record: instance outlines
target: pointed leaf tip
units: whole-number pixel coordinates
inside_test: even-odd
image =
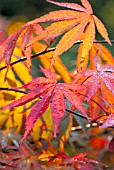
[[[46,69],[41,66],[39,66],[41,71],[42,71],[42,72],[47,78],[55,80],[55,76],[54,75],[50,70]]]
[[[108,33],[104,25],[101,21],[100,19],[99,21],[99,17],[98,19],[94,14],[93,17],[98,31],[101,35],[108,43],[108,44],[112,45],[112,42],[111,44],[110,40],[108,36]]]
[[[26,125],[26,129],[24,134],[23,137],[20,142],[21,142],[26,139],[29,134],[34,126],[35,122],[37,121],[39,117],[41,117],[48,107],[50,102],[50,99],[52,94],[51,94],[53,90],[52,89],[47,93],[46,93],[44,97],[33,106],[31,110],[29,115],[26,120],[26,124],[24,125]]]
[[[54,124],[54,137],[56,137],[56,134],[60,123],[64,115],[65,109],[66,108],[63,94],[61,90],[57,90],[55,93],[54,97],[53,97],[51,106],[52,110],[52,116]]]
[[[54,4],[59,6],[68,8],[73,9],[79,11],[86,12],[86,9],[78,4],[74,3],[58,2],[51,0],[47,0],[47,2]]]
[[[87,1],[89,0],[81,0],[81,1],[83,5],[87,10],[88,13],[90,14],[94,13],[93,12],[92,8],[89,2]]]

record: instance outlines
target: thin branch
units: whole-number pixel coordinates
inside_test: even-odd
[[[45,50],[37,54],[31,56],[32,59],[40,56],[41,55],[48,53],[55,50],[55,46],[54,48],[51,48],[47,50]],[[16,61],[11,63],[10,66],[12,66],[20,62],[27,60],[27,57],[24,57],[20,58],[20,59]],[[8,67],[6,66],[4,66],[0,68],[0,71],[5,69],[6,68]]]
[[[75,115],[84,119],[88,120],[87,117],[86,117],[81,114],[77,112],[71,111],[73,110],[66,109],[66,111],[71,113]],[[88,119],[91,120],[91,118]]]
[[[27,94],[27,92],[22,90],[15,89],[11,88],[0,88],[0,90],[12,91],[22,93]]]
[[[11,88],[0,88],[0,90],[11,91],[22,93],[27,94],[27,92],[22,90],[15,89]],[[87,121],[87,118],[79,113],[71,111],[72,110],[66,109],[66,111],[71,113],[82,118],[86,119]],[[90,119],[91,119],[91,118],[90,117]]]
[[[93,102],[97,104],[95,105],[98,105],[101,109],[101,110],[105,112],[107,116],[109,115],[107,111],[97,102],[93,99],[89,99]],[[84,94],[78,92],[77,94],[79,94],[87,98],[88,98],[88,96]]]
[[[0,90],[12,91],[26,94],[28,93],[25,91],[12,88],[0,88]],[[88,120],[88,119],[91,120],[91,118],[88,118],[81,114],[77,112],[71,111],[73,110],[66,109],[66,111],[71,113],[75,115],[85,119]],[[108,111],[107,113],[106,110],[98,103],[93,99],[89,99],[98,105],[101,109],[102,110],[107,114],[105,115],[108,115]],[[86,97],[88,96],[78,92],[77,94],[79,94],[85,97]],[[99,123],[95,121],[97,120],[95,120],[93,121],[96,123]]]
[[[38,57],[42,55],[50,52],[55,50],[56,48],[57,47],[52,47],[54,48],[51,48],[47,50],[45,50],[37,54],[31,56],[32,59]],[[10,66],[12,66],[20,62],[27,60],[27,57],[22,57],[22,58],[16,61],[11,63]],[[107,41],[105,40],[98,40],[94,41],[94,43],[107,43]],[[83,40],[78,40],[80,41],[76,41],[74,45],[79,44],[83,42]],[[0,71],[8,67],[6,66],[4,66],[0,68]],[[114,44],[114,40],[110,40],[112,44],[113,42]]]

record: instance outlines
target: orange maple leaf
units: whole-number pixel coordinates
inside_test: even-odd
[[[51,66],[52,66],[57,57],[61,55],[63,52],[67,51],[70,47],[74,45],[75,42],[79,40],[83,32],[85,33],[85,35],[83,41],[83,47],[81,55],[81,58],[85,58],[85,56],[87,56],[91,47],[92,47],[93,42],[95,39],[95,24],[97,28],[99,33],[105,38],[107,42],[111,45],[111,43],[108,37],[108,34],[106,29],[101,21],[95,16],[93,14],[92,8],[88,0],[81,0],[83,6],[73,3],[60,2],[56,2],[52,0],[47,0],[47,1],[56,5],[72,9],[74,10],[66,10],[50,12],[50,13],[43,16],[39,18],[32,22],[33,23],[37,21],[38,22],[59,21],[55,23],[54,23],[49,26],[39,35],[34,38],[28,45],[29,46],[33,44],[35,42],[39,40],[41,40],[45,38],[53,38],[57,37],[62,34],[65,33],[57,45],[56,49],[53,55],[53,58]]]

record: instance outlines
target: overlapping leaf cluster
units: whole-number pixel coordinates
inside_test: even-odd
[[[20,141],[23,141],[27,136],[30,132],[38,118],[45,112],[48,107],[50,103],[51,98],[52,100],[51,106],[52,110],[52,116],[54,123],[54,136],[56,136],[56,133],[59,125],[64,115],[65,109],[66,111],[65,101],[65,97],[71,104],[75,108],[82,112],[82,114],[86,116],[87,118],[87,115],[84,109],[81,105],[82,105],[82,103],[76,94],[77,90],[82,90],[84,89],[83,86],[72,83],[57,83],[53,73],[41,67],[42,72],[43,72],[46,77],[47,78],[42,77],[39,77],[34,79],[30,82],[26,84],[19,88],[26,88],[31,90],[26,95],[21,97],[20,99],[16,100],[10,104],[2,108],[2,110],[4,110],[8,108],[11,108],[21,106],[37,98],[41,97],[40,101],[33,106],[29,115],[26,121],[26,130],[23,139]]]
[[[88,0],[81,0],[82,6],[74,3],[61,2],[57,2],[53,0],[47,0],[47,2],[63,7],[70,8],[67,10],[60,10],[51,12],[34,20],[29,22],[23,26],[17,31],[6,39],[0,47],[0,57],[1,67],[1,72],[4,71],[4,60],[7,70],[0,76],[5,77],[6,83],[5,85],[3,80],[1,80],[1,89],[4,87],[11,86],[10,90],[17,92],[20,89],[25,89],[29,92],[22,91],[25,95],[16,96],[13,92],[8,92],[5,96],[4,92],[0,94],[2,106],[1,113],[5,112],[7,115],[4,119],[1,123],[1,127],[5,123],[5,127],[18,126],[18,130],[19,132],[23,124],[22,120],[25,114],[28,115],[25,125],[26,129],[23,137],[21,140],[22,143],[33,129],[32,135],[34,139],[38,139],[34,136],[38,133],[37,127],[44,128],[50,124],[45,122],[51,112],[52,119],[50,131],[53,131],[53,123],[54,125],[54,138],[58,131],[61,122],[69,116],[64,114],[67,109],[67,102],[70,103],[71,112],[76,109],[80,111],[82,116],[90,121],[97,122],[100,126],[100,128],[113,127],[114,125],[114,104],[113,100],[114,96],[114,60],[112,55],[107,48],[96,41],[96,28],[107,43],[111,45],[106,28],[103,24],[94,14],[91,6]],[[59,166],[63,166],[72,164],[76,164],[76,168],[84,169],[84,165],[77,165],[77,161],[83,164],[87,162],[100,164],[84,157],[87,155],[82,153],[71,158],[64,154],[58,154],[50,158],[48,163],[53,163],[54,160],[61,157],[62,162]],[[76,69],[70,72],[62,62],[60,56],[66,51],[71,48],[74,44],[79,42],[81,43],[77,52]],[[44,67],[39,66],[45,77],[37,77],[32,80],[29,69],[32,65],[31,60],[32,50],[36,53],[38,53],[38,58]],[[21,50],[20,55],[25,57],[29,63],[24,62],[13,66],[13,72],[10,66],[11,62],[16,61],[15,50],[19,50],[16,46],[17,44]],[[22,106],[23,115],[19,115],[16,117],[20,118],[21,126],[15,119],[16,112],[20,112],[20,110],[14,107]],[[50,46],[56,39],[58,37],[63,34],[55,49],[51,51]],[[52,22],[48,27],[44,28],[39,23]],[[26,155],[20,154],[18,158],[20,163],[21,159],[25,159],[29,154]],[[20,80],[26,84],[22,85],[18,80],[15,82],[15,78],[14,71]],[[30,160],[27,165],[30,169],[32,163],[34,167],[36,162]],[[109,146],[110,150],[113,150],[113,138]],[[8,101],[14,99],[13,103],[6,102],[5,98],[8,98]],[[37,122],[42,117],[41,127]],[[31,108],[31,106],[36,98],[38,100]],[[27,103],[30,108],[25,113]],[[10,109],[11,117],[5,109]],[[15,159],[14,154],[11,154],[12,160]],[[43,115],[47,114],[45,120],[43,120]],[[57,80],[61,80],[65,82],[57,82]],[[86,109],[82,106],[84,103],[86,107]],[[91,164],[87,166],[91,169]],[[8,116],[11,118],[9,122]],[[62,144],[61,139],[60,143]],[[28,103],[31,102],[30,105]]]

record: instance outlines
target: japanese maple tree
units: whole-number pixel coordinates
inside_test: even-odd
[[[91,127],[94,122],[99,132],[102,128],[108,128],[112,129],[114,125],[114,60],[112,54],[106,47],[101,44],[103,42],[113,45],[109,38],[108,33],[103,23],[98,17],[94,15],[90,2],[87,0],[80,0],[82,4],[63,2],[59,2],[52,0],[46,0],[48,2],[67,9],[53,11],[25,24],[18,30],[8,37],[0,46],[0,58],[1,66],[0,70],[1,78],[0,88],[1,92],[1,110],[0,115],[7,113],[7,118],[3,118],[3,124],[1,121],[1,126],[7,129],[12,126],[20,132],[22,129],[25,118],[25,130],[22,138],[14,139],[8,131],[1,133],[1,139],[5,135],[6,142],[5,146],[0,142],[3,149],[12,149],[12,153],[8,150],[8,154],[3,154],[0,161],[3,167],[8,168],[8,163],[11,170],[19,164],[22,164],[17,168],[24,169],[37,169],[36,166],[40,169],[46,169],[42,164],[43,160],[42,158],[46,157],[47,164],[49,164],[50,168],[55,168],[55,163],[59,168],[74,169],[93,169],[99,166],[106,167],[105,163],[85,157],[89,155],[89,151],[76,154],[73,156],[69,156],[64,153],[65,145],[64,143],[67,142],[73,125],[73,114],[86,135],[87,131],[86,127],[89,123]],[[76,44],[79,44],[76,59],[76,68],[70,71],[61,59],[61,55]],[[37,148],[44,145],[36,141],[40,138],[44,138],[47,140],[50,150],[43,148],[41,153],[37,153],[31,144],[26,143],[27,139],[29,141],[30,135],[36,143]],[[33,78],[30,73],[33,58],[35,58],[41,62],[42,66],[38,66],[43,74],[44,75]],[[52,146],[51,141],[53,138],[58,139],[60,147],[60,152],[57,151],[56,147]],[[109,145],[109,150],[114,152],[114,140],[113,137]],[[106,40],[100,41],[96,39],[96,31]],[[9,137],[13,142],[13,146],[8,146]],[[66,129],[61,132],[64,126],[64,121],[66,121]],[[48,22],[48,26],[44,27],[41,25]],[[91,140],[93,147],[98,146]],[[86,119],[86,123],[81,123],[82,119]],[[18,59],[18,53],[20,53],[22,57]],[[56,43],[56,47],[52,48],[53,43]],[[101,142],[108,143],[104,138]],[[7,161],[3,162],[4,157],[7,157]],[[59,41],[56,41],[59,36],[61,36]],[[20,154],[15,158],[15,153]],[[78,116],[82,118],[80,122]],[[47,135],[47,133],[49,126],[50,129]],[[21,126],[19,123],[17,119],[19,119]],[[26,163],[22,161],[26,159]]]

